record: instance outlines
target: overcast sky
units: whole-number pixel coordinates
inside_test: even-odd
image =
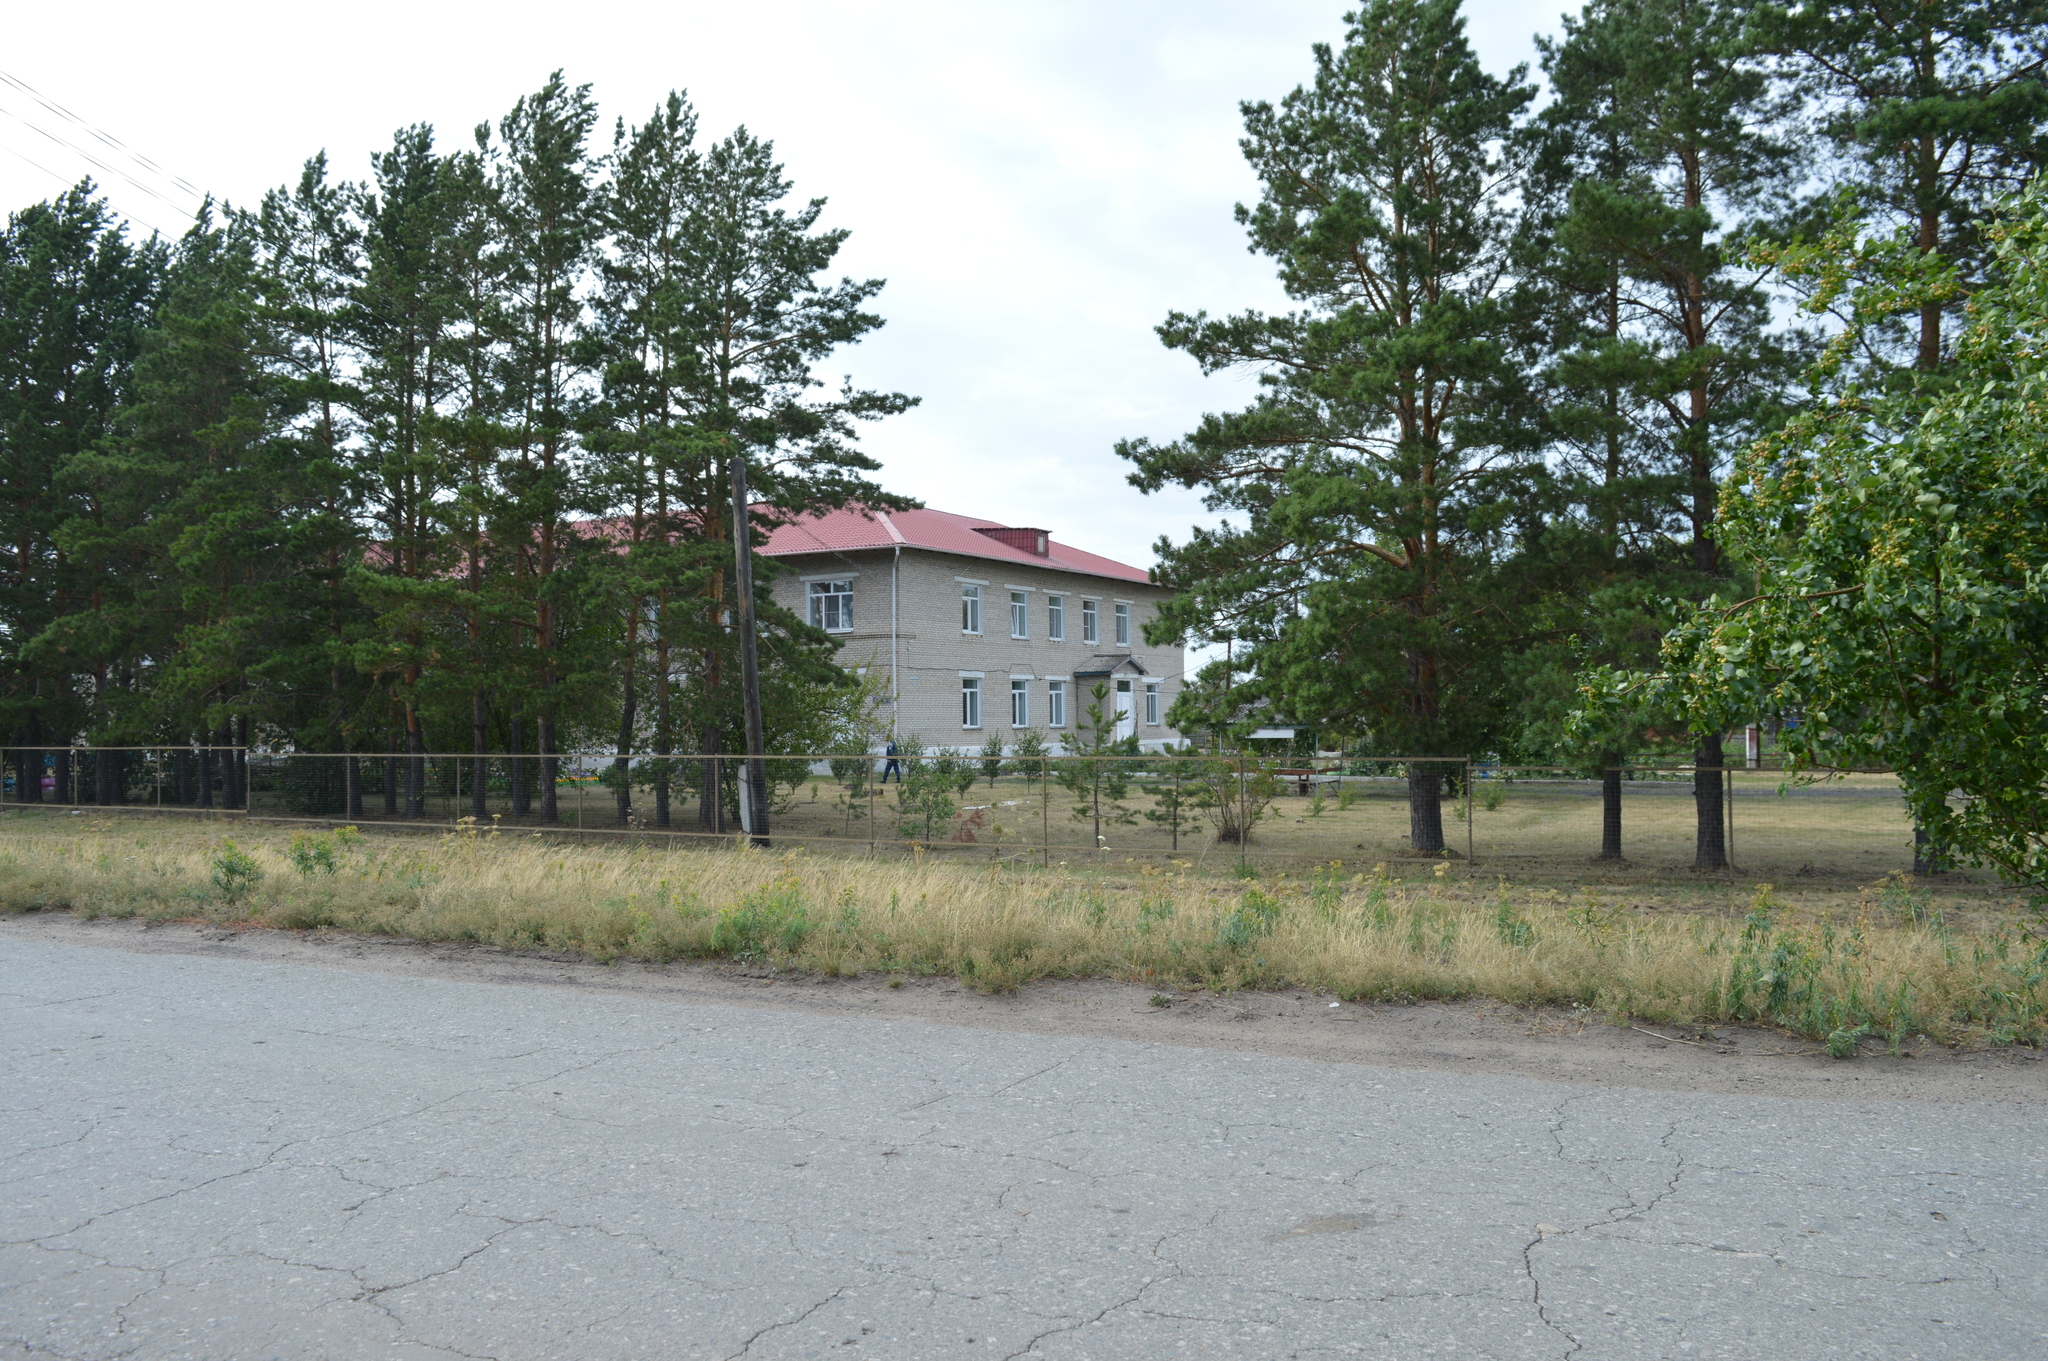
[[[1202,379],[1185,357],[1163,350],[1152,330],[1168,310],[1282,305],[1267,263],[1248,254],[1230,208],[1258,192],[1236,149],[1240,99],[1277,99],[1310,75],[1310,44],[1342,39],[1342,0],[1131,0],[920,3],[916,0],[755,0],[752,4],[464,5],[376,0],[341,6],[120,3],[12,6],[0,69],[187,184],[248,204],[324,148],[338,177],[358,179],[397,126],[428,121],[453,146],[559,68],[593,86],[605,119],[643,120],[672,87],[686,90],[701,112],[700,136],[715,137],[742,123],[775,143],[800,196],[829,198],[826,224],[851,229],[844,271],[889,280],[878,304],[889,325],[831,365],[866,386],[916,393],[923,406],[867,432],[886,485],[940,509],[1044,528],[1080,547],[1145,566],[1161,533],[1179,538],[1204,512],[1192,494],[1140,495],[1111,449],[1119,436],[1175,437],[1205,412],[1242,404],[1249,380]],[[9,85],[0,84],[0,202],[16,209],[91,173],[124,214],[175,234],[197,200]],[[1467,0],[1468,29],[1484,64],[1497,74],[1533,58],[1532,34],[1555,29],[1559,5]],[[136,182],[93,168],[79,148]]]

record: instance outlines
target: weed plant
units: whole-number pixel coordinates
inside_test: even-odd
[[[1305,987],[1349,999],[1390,1001],[1486,997],[1519,1004],[1561,1004],[1672,1024],[1769,1023],[1851,1054],[1866,1037],[1896,1048],[1919,1035],[1960,1044],[2041,1043],[2048,996],[2048,944],[2015,914],[1953,921],[1922,885],[1894,876],[1823,912],[1789,905],[1767,884],[1747,890],[1739,911],[1650,912],[1601,896],[1472,883],[1442,872],[1409,881],[1331,863],[1300,877],[1211,876],[1139,866],[1123,878],[989,863],[877,862],[746,849],[682,850],[568,844],[474,827],[431,840],[278,832],[245,823],[229,841],[204,824],[147,818],[72,820],[8,813],[0,823],[0,910],[70,909],[80,915],[204,920],[577,952],[598,960],[710,958],[833,975],[952,975],[988,992],[1051,977],[1101,976],[1151,982],[1164,990]]]

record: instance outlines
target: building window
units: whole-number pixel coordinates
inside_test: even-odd
[[[1053,680],[1048,682],[1048,725],[1056,729],[1066,725],[1066,703],[1067,683],[1063,680]]]
[[[1018,639],[1029,638],[1028,621],[1028,597],[1025,591],[1011,590],[1009,594],[1011,623],[1011,637]]]
[[[853,589],[851,580],[811,582],[809,586],[809,621],[811,625],[829,632],[850,632],[853,627]]]
[[[1012,679],[1010,685],[1011,711],[1011,721],[1014,728],[1026,728],[1030,726],[1030,718],[1029,681],[1025,679]]]
[[[981,728],[981,680],[976,678],[962,678],[961,683],[962,715],[963,728],[971,729]]]
[[[1118,602],[1113,605],[1115,642],[1117,646],[1126,647],[1131,646],[1130,605],[1124,602]]]
[[[1083,598],[1081,605],[1082,627],[1082,642],[1091,644],[1099,642],[1098,609],[1098,601]]]
[[[962,629],[964,633],[977,634],[982,633],[980,587],[976,585],[963,585],[961,607]]]
[[[1148,726],[1158,726],[1161,722],[1161,691],[1159,682],[1147,682],[1144,688],[1145,722]]]
[[[1050,594],[1047,598],[1048,638],[1056,642],[1065,640],[1064,625],[1064,596]]]

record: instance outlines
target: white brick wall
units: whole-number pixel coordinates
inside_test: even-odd
[[[1186,660],[1183,648],[1146,645],[1142,626],[1170,595],[1156,586],[1008,562],[905,547],[898,566],[896,653],[901,670],[897,732],[917,735],[930,746],[979,747],[993,731],[1011,738],[1010,683],[1014,677],[1029,682],[1032,726],[1052,736],[1071,732],[1088,699],[1073,670],[1097,656],[1128,655],[1147,673],[1133,679],[1132,706],[1136,734],[1147,749],[1180,741],[1180,734],[1163,724],[1145,723],[1144,683],[1159,682],[1161,719],[1179,692]],[[891,551],[877,551],[779,556],[774,599],[805,617],[809,580],[852,579],[854,630],[841,637],[840,662],[888,675],[891,663]],[[961,672],[982,673],[982,726],[964,730],[961,719]],[[981,585],[983,632],[977,637],[961,629],[962,578]],[[1048,681],[1067,680],[1067,711],[1065,729],[1051,729],[1047,711]],[[1010,593],[1022,589],[1029,604],[1029,639],[1011,637]],[[1065,598],[1065,642],[1048,639],[1047,596]],[[1130,646],[1115,643],[1113,604],[1119,600],[1131,605]],[[1099,602],[1099,642],[1082,642],[1082,600]]]

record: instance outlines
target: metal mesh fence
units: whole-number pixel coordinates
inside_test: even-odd
[[[1444,856],[1485,874],[1653,879],[1715,871],[1785,883],[1799,878],[1865,882],[1914,867],[1913,828],[1892,775],[1846,774],[1818,783],[1789,784],[1779,771],[1729,769],[1710,776],[1710,817],[1720,842],[1704,860],[1695,773],[1685,766],[1621,771],[1615,798],[1603,797],[1603,782],[1552,769],[1504,767],[1451,758],[1392,759],[1150,756],[1007,758],[995,763],[973,754],[891,759],[879,755],[827,754],[770,757],[773,842],[820,851],[1060,863],[1120,862],[1293,867],[1387,863],[1417,859],[1411,782],[1438,790]],[[737,788],[745,760],[729,756],[275,754],[228,748],[0,749],[5,803],[55,809],[106,808],[444,829],[472,825],[715,845],[740,835]]]

